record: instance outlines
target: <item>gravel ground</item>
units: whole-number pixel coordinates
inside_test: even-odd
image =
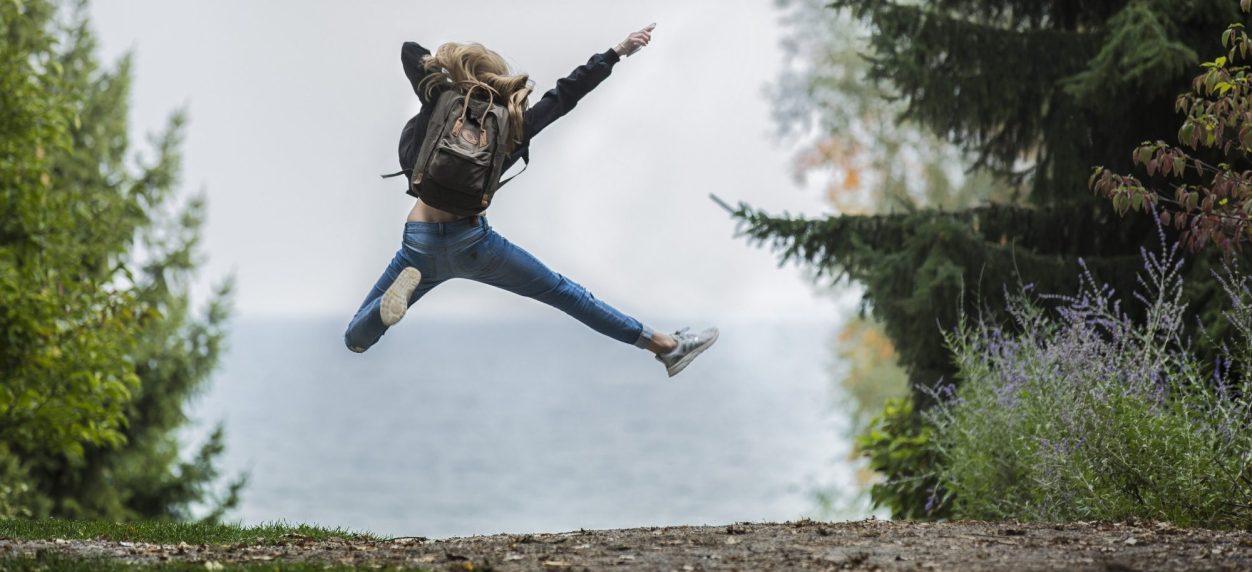
[[[724,526],[647,528],[524,535],[498,535],[435,540],[404,538],[379,541],[351,540],[315,541],[292,535],[276,545],[174,545],[82,540],[20,541],[0,538],[0,556],[44,550],[82,557],[109,557],[137,563],[177,560],[196,562],[303,561],[364,566],[398,565],[436,570],[785,570],[800,569],[829,570],[1252,570],[1252,533],[1177,528],[1158,523],[1074,523],[1055,525],[974,522],[920,523],[869,520],[843,523],[800,522],[779,524],[746,523]]]

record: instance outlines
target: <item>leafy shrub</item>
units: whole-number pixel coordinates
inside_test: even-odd
[[[880,415],[873,420],[867,430],[857,438],[858,451],[869,460],[869,468],[888,477],[884,481],[874,484],[870,490],[870,497],[875,507],[887,507],[895,518],[920,519],[947,517],[947,507],[939,502],[937,470],[938,453],[933,441],[933,429],[924,420],[913,414],[913,401],[906,397],[887,401]]]
[[[29,483],[29,479],[17,462],[4,448],[0,445],[0,519],[28,518],[34,515],[29,507],[31,487]]]
[[[129,143],[130,58],[123,58],[114,66],[100,65],[84,2],[26,0],[0,3],[0,514],[129,520],[147,518],[190,519],[193,506],[205,506],[210,518],[236,503],[243,480],[234,479],[217,495],[218,475],[214,464],[222,451],[220,430],[195,449],[180,447],[177,430],[185,423],[188,399],[207,384],[224,344],[229,310],[229,281],[211,295],[202,310],[191,304],[190,287],[201,258],[198,240],[206,209],[203,196],[183,197],[178,190],[184,117],[174,113],[166,129],[151,138],[151,149],[138,149]]]
[[[1226,54],[1202,64],[1204,72],[1194,78],[1190,91],[1177,97],[1175,109],[1186,117],[1176,135],[1181,146],[1172,146],[1163,141],[1145,141],[1132,153],[1135,164],[1145,168],[1148,179],[1142,180],[1132,175],[1121,175],[1097,166],[1089,182],[1091,190],[1110,199],[1119,213],[1135,210],[1157,215],[1164,224],[1172,225],[1181,231],[1183,243],[1196,250],[1212,244],[1227,252],[1241,248],[1252,234],[1252,170],[1248,169],[1252,154],[1252,65],[1248,65],[1252,42],[1243,23],[1232,23],[1220,38]],[[1252,9],[1252,1],[1240,0],[1244,13]],[[1168,188],[1158,188],[1168,181]]]
[[[1030,296],[1029,288],[1011,301],[1012,328],[966,321],[948,338],[959,372],[960,387],[925,415],[934,426],[934,445],[943,459],[937,478],[954,515],[961,518],[1043,520],[1148,518],[1189,526],[1252,528],[1252,407],[1248,400],[1252,382],[1252,292],[1248,279],[1232,269],[1220,278],[1231,303],[1224,316],[1241,336],[1221,342],[1226,351],[1214,364],[1201,363],[1182,334],[1188,316],[1180,273],[1182,262],[1176,246],[1142,254],[1145,262],[1135,300],[1143,307],[1145,319],[1131,321],[1116,294],[1083,267],[1078,293],[1072,297]]]

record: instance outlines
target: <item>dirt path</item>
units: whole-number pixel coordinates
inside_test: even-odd
[[[1252,570],[1252,534],[1175,528],[1164,524],[1102,524],[1033,525],[969,522],[943,524],[870,521],[840,523],[737,524],[725,526],[650,528],[525,535],[499,535],[438,540],[402,539],[383,541],[313,541],[297,537],[276,545],[197,546],[89,541],[17,541],[0,539],[0,556],[49,550],[69,555],[110,557],[135,562],[178,560],[198,562],[303,561],[358,565],[397,565],[439,570],[763,570],[1117,570]]]

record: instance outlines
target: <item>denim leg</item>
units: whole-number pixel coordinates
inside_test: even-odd
[[[369,292],[349,324],[344,335],[345,344],[352,351],[358,353],[364,352],[377,342],[388,329],[383,323],[379,309],[382,295],[406,266],[413,266],[425,271],[410,260],[405,249],[401,247]],[[443,280],[428,280],[424,271],[422,280],[408,301],[410,306]]]
[[[645,348],[652,335],[652,330],[644,326],[638,321],[596,298],[584,287],[551,270],[527,251],[513,244],[497,233],[490,231],[488,247],[492,261],[487,267],[463,277],[497,287],[550,305],[566,313],[600,333],[622,342]]]

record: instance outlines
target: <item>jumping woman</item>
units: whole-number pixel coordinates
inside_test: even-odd
[[[529,76],[512,73],[502,57],[478,44],[445,43],[433,53],[414,42],[404,43],[401,54],[402,65],[422,108],[405,126],[399,144],[400,165],[411,183],[407,192],[417,199],[407,217],[402,244],[361,305],[345,332],[345,344],[354,352],[364,352],[405,315],[406,309],[435,287],[455,277],[474,280],[549,304],[605,335],[654,353],[672,378],[718,339],[716,327],[693,334],[687,327],[671,335],[657,332],[600,300],[580,285],[548,268],[536,258],[491,229],[484,214],[501,174],[520,159],[529,162],[530,141],[547,126],[573,109],[578,101],[609,76],[615,63],[649,44],[653,25],[631,34],[613,48],[594,55],[528,108]],[[457,175],[458,181],[475,175],[489,179],[477,196],[451,190],[450,176],[434,177],[437,168],[470,170],[471,175]]]

